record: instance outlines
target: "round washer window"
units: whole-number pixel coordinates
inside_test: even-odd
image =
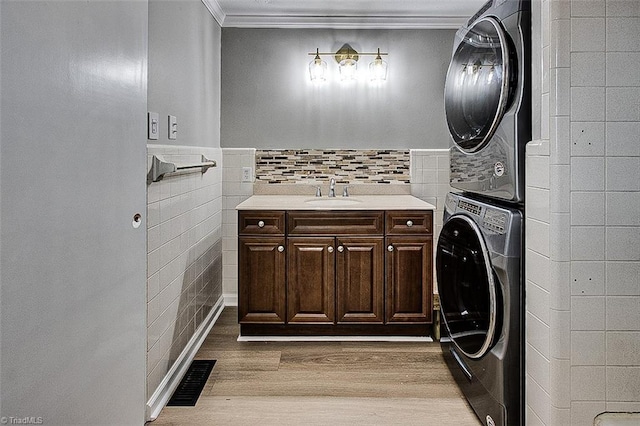
[[[472,358],[481,358],[493,345],[496,334],[496,326],[499,320],[497,313],[496,278],[491,266],[484,240],[475,222],[465,215],[454,215],[444,225],[437,245],[436,268],[442,318],[453,342],[464,354]]]
[[[509,59],[510,53],[506,36],[498,21],[490,17],[485,17],[473,24],[464,35],[453,56],[447,74],[445,88],[445,109],[449,130],[455,144],[464,152],[472,153],[482,148],[492,136],[504,113],[508,102],[510,86],[510,76]]]

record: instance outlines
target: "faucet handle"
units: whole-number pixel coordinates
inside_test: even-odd
[[[319,186],[316,187],[316,192],[315,196],[317,197],[321,197],[322,196],[321,191],[321,187]]]
[[[343,189],[343,191],[342,196],[345,197],[349,197],[348,188],[350,187],[347,185],[345,185]]]

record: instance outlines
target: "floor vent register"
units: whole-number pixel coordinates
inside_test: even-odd
[[[198,399],[216,362],[215,360],[194,360],[167,404],[167,406],[195,406]]]

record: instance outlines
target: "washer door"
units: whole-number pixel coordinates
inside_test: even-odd
[[[510,50],[507,36],[497,20],[490,17],[484,17],[476,22],[468,29],[454,53],[447,74],[445,88],[445,109],[449,130],[454,142],[463,152],[470,153],[478,151],[488,142],[495,131],[506,109],[510,97],[511,81],[516,71],[510,68]]]
[[[491,348],[495,341],[498,321],[496,285],[497,279],[493,271],[484,239],[476,223],[467,216],[459,214],[451,217],[444,225],[437,244],[436,270],[442,318],[452,340],[459,350],[470,358],[480,358]]]

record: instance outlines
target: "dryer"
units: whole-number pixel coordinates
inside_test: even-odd
[[[524,331],[522,236],[522,213],[518,208],[501,206],[458,194],[449,193],[445,201],[444,223],[436,249],[436,271],[441,310],[441,345],[444,357],[460,388],[481,421],[487,426],[524,425]]]
[[[454,188],[516,203],[524,201],[524,166],[525,144],[531,139],[530,36],[530,0],[489,0],[456,34],[451,62],[447,73],[445,87],[445,113],[451,138],[450,151],[450,184]]]

